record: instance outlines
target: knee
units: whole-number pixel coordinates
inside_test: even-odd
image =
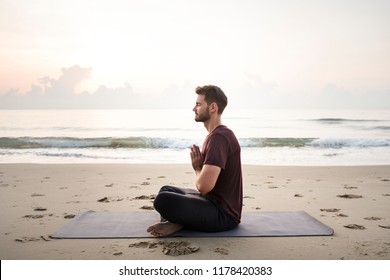
[[[160,207],[165,204],[165,193],[169,192],[169,190],[170,186],[164,185],[166,186],[162,186],[159,191],[154,200],[153,205],[154,207],[157,211],[162,208]]]
[[[155,199],[154,200],[153,205],[155,209],[159,212],[164,208],[165,208],[164,206],[168,203],[166,193],[160,191],[157,195]]]
[[[179,205],[181,200],[182,195],[185,195],[185,191],[182,189],[177,187],[166,185],[162,187],[161,188],[155,199],[153,203],[154,207],[157,211],[161,213],[161,211],[172,210],[172,207],[175,206]]]
[[[165,185],[161,187],[159,191],[159,193],[164,192],[169,192],[173,191],[173,189],[174,187],[167,185]]]

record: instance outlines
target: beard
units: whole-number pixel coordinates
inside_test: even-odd
[[[196,114],[195,117],[195,121],[198,122],[205,122],[209,120],[210,119],[210,115],[207,109],[204,113],[200,114]]]

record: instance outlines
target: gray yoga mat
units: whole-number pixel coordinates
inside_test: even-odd
[[[281,212],[243,212],[241,223],[235,228],[228,231],[212,233],[204,232],[198,232],[187,230],[182,230],[170,236],[185,237],[239,237],[304,236],[333,235],[333,230],[308,214],[303,211]],[[115,238],[139,238],[152,237],[145,229],[150,225],[159,221],[159,215],[155,212],[100,212],[88,211],[78,215],[51,236],[52,238],[69,239]]]

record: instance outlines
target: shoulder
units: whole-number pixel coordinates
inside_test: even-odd
[[[215,129],[212,133],[213,134],[230,134],[234,132],[231,129],[224,125],[221,125],[216,128]]]
[[[230,147],[231,146],[239,146],[238,140],[232,130],[225,126],[222,125],[218,127],[208,136],[208,142],[212,145],[221,145]]]
[[[227,139],[231,140],[232,138],[234,139],[236,138],[234,132],[229,128],[223,125],[219,126],[213,131],[212,136],[221,137],[227,138]]]
[[[223,143],[233,149],[233,150],[240,149],[240,145],[239,142],[234,133],[231,129],[223,125],[217,127],[213,136],[214,139],[213,140],[220,142],[218,143]]]

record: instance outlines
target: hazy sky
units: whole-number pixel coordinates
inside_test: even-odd
[[[90,0],[0,0],[0,108],[29,107],[183,107],[194,102],[194,88],[199,85],[217,84],[226,92],[232,107],[344,107],[361,108],[365,107],[390,108],[390,0],[325,0],[321,1],[309,0],[266,0],[176,0]]]

